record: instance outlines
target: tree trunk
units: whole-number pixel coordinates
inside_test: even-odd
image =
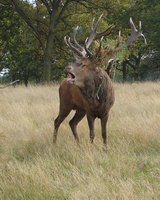
[[[24,75],[24,81],[26,88],[28,85],[29,75],[30,75],[29,71],[26,71]]]
[[[49,83],[50,81],[51,70],[52,58],[54,43],[55,26],[56,20],[56,14],[57,10],[56,9],[56,5],[55,5],[52,7],[53,9],[50,15],[50,30],[48,34],[47,40],[46,47],[44,55],[44,71],[43,80],[45,83]],[[54,5],[56,2],[55,0]]]
[[[51,30],[48,35],[46,47],[44,57],[44,66],[43,81],[49,83],[50,81],[50,74],[51,70],[52,58],[53,48],[54,34]]]
[[[137,82],[139,78],[139,75],[136,71],[134,74],[134,81]]]
[[[126,63],[127,65],[126,61],[123,61],[122,65],[123,69],[123,83],[127,82],[126,81]]]

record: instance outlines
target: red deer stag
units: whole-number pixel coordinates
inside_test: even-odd
[[[90,31],[91,29],[90,37],[85,40],[84,47],[79,44],[76,39],[76,35],[78,27],[74,30],[73,40],[77,48],[70,43],[70,37],[67,42],[66,36],[64,40],[67,46],[74,52],[79,55],[75,55],[76,61],[65,68],[65,72],[69,73],[69,77],[61,83],[59,90],[60,102],[60,109],[58,117],[55,120],[55,126],[53,142],[56,143],[58,129],[63,120],[68,116],[71,110],[77,110],[74,116],[69,123],[74,136],[77,142],[79,142],[79,138],[77,134],[77,125],[82,119],[86,114],[90,131],[90,139],[92,144],[95,136],[94,129],[94,121],[96,117],[100,118],[101,122],[102,134],[104,146],[105,150],[107,150],[106,130],[106,126],[110,110],[114,103],[114,91],[111,80],[106,72],[102,68],[102,66],[107,65],[109,59],[113,57],[119,45],[120,41],[120,31],[119,33],[119,37],[117,45],[113,47],[109,45],[107,48],[103,48],[102,45],[103,35],[101,38],[100,45],[96,41],[96,46],[94,54],[88,49],[95,37],[105,34],[114,27],[113,23],[109,28],[101,32],[97,32],[97,28],[102,15],[101,15],[98,20],[94,28],[93,29],[94,18],[91,24]],[[136,29],[134,23],[130,17],[130,21],[132,28],[132,32],[130,37],[127,41],[123,46],[127,46],[140,36],[143,36],[146,43],[145,38],[141,31],[141,22],[138,30]]]

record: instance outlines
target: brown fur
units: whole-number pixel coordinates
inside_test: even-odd
[[[79,142],[79,138],[77,134],[77,130],[76,129],[77,125],[86,114],[87,116],[90,131],[90,135],[91,143],[93,143],[95,133],[94,132],[94,121],[96,117],[101,118],[102,135],[104,144],[106,150],[106,124],[108,119],[109,111],[112,106],[114,102],[114,92],[111,81],[108,75],[105,71],[100,68],[96,68],[93,64],[92,68],[89,61],[88,64],[89,66],[84,65],[86,69],[87,67],[87,71],[86,75],[82,70],[77,70],[78,67],[77,62],[72,65],[66,68],[67,72],[76,72],[76,77],[82,76],[81,80],[83,84],[80,88],[78,83],[71,84],[67,82],[67,79],[61,83],[59,91],[60,99],[60,109],[59,114],[55,121],[54,142],[56,142],[58,129],[63,120],[67,117],[71,110],[76,110],[75,116],[73,118],[69,123],[75,139]],[[79,59],[78,63],[81,62],[83,66],[85,62]]]

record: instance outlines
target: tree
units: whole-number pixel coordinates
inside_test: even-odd
[[[0,33],[1,31],[0,38],[1,45],[0,48],[0,54],[1,70],[4,68],[8,68],[9,70],[8,76],[5,77],[5,79],[9,79],[9,81],[19,79],[25,83],[27,86],[29,78],[30,80],[34,79],[36,81],[40,81],[41,71],[42,66],[41,65],[42,60],[41,49],[39,45],[36,41],[34,35],[30,31],[26,25],[16,12],[14,12],[13,7],[5,1],[1,1],[1,14],[2,20],[0,20],[0,28],[1,26]]]
[[[133,69],[133,65],[129,64],[130,63],[134,64],[134,69],[136,66],[137,76],[142,76],[142,70],[144,74],[148,74],[156,70],[160,69],[159,63],[160,51],[160,14],[159,16],[160,10],[160,5],[158,0],[153,1],[145,0],[126,0],[124,1],[120,0],[112,2],[110,0],[106,2],[106,7],[108,11],[109,22],[112,21],[118,26],[116,28],[123,31],[123,35],[128,35],[128,29],[127,25],[129,25],[127,21],[131,15],[132,16],[136,25],[140,19],[142,22],[142,28],[147,40],[148,45],[145,47],[140,39],[136,41],[136,44],[131,45],[128,49],[127,54],[125,57],[121,67],[120,70],[123,71],[123,76],[126,81],[126,77],[131,75],[132,76],[134,71]],[[141,58],[139,64],[135,66],[137,62],[136,60],[141,53]]]
[[[74,15],[86,13],[91,16],[91,10],[95,9],[97,10],[102,8],[102,1],[92,1],[86,0],[88,1],[76,0],[63,0],[65,1],[57,0],[52,0],[48,1],[44,0],[35,0],[34,6],[30,4],[26,1],[14,0],[10,0],[10,1],[19,15],[24,19],[28,26],[32,29],[43,50],[44,58],[44,70],[43,74],[44,78],[44,81],[49,82],[50,80],[52,60],[58,46],[62,45],[62,34],[64,38],[64,33],[69,33],[74,22],[79,21],[79,19],[72,16]]]
[[[126,51],[122,65],[117,67],[123,75],[123,80],[127,80],[128,76],[133,75],[133,69],[127,62],[131,59],[134,65],[133,57],[141,53],[143,60],[141,59],[140,65],[146,66],[146,71],[151,72],[159,69],[159,52],[160,45],[159,36],[160,32],[159,27],[159,17],[160,7],[157,0],[151,2],[148,0],[117,0],[113,1],[109,0],[105,1],[101,0],[84,0],[34,0],[32,5],[28,0],[0,0],[1,18],[0,25],[1,27],[0,32],[1,54],[0,58],[3,62],[3,66],[7,64],[10,68],[13,75],[19,76],[24,80],[30,80],[35,79],[39,82],[43,74],[43,82],[49,82],[51,78],[52,80],[58,79],[63,77],[63,68],[69,60],[69,52],[64,43],[63,39],[65,35],[72,37],[74,28],[78,25],[80,26],[77,35],[79,42],[84,41],[87,36],[88,38],[89,27],[93,17],[99,16],[102,12],[106,14],[103,18],[99,30],[101,30],[109,24],[114,23],[116,26],[111,35],[106,37],[110,39],[117,40],[118,31],[122,29],[122,34],[121,41],[125,41],[130,33],[129,17],[132,16],[137,28],[140,19],[142,23],[143,32],[146,36],[149,45],[146,48],[142,39],[138,39],[135,44],[131,45]],[[139,77],[141,72],[138,69]]]
[[[22,23],[22,22],[18,15],[13,12],[11,5],[4,1],[0,1],[0,14],[1,12],[0,19],[0,65],[0,71],[4,69],[2,68],[10,68],[11,65],[14,65],[14,61],[16,57],[16,52],[20,52],[19,51],[21,45],[20,44],[21,39],[16,35],[19,35],[20,31],[20,27]],[[14,50],[14,52],[11,56],[11,51],[13,52]],[[14,41],[16,40],[16,46],[14,42]]]

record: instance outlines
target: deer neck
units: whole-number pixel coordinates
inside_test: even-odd
[[[88,104],[92,107],[96,107],[100,105],[104,100],[105,102],[105,97],[107,92],[106,89],[106,73],[104,72],[97,72],[95,71],[92,76],[88,77],[85,78],[84,83],[84,87],[82,88],[80,88],[81,93]]]

